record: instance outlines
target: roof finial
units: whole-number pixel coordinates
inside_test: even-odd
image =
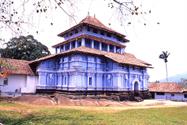
[[[94,13],[94,19],[96,17]]]
[[[90,16],[90,12],[88,10],[88,16]]]

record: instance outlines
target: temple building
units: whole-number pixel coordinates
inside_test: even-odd
[[[57,35],[63,37],[64,41],[57,44],[53,46],[56,52],[55,54],[51,55],[32,61],[30,65],[32,69],[38,76],[38,81],[36,85],[36,92],[40,92],[55,91],[92,93],[113,92],[132,92],[136,91],[143,92],[148,90],[147,84],[149,76],[147,72],[147,68],[151,68],[151,64],[145,62],[137,58],[132,54],[125,52],[126,45],[124,44],[130,41],[126,37],[126,36],[111,29],[107,27],[103,24],[95,17],[88,16],[76,25]]]

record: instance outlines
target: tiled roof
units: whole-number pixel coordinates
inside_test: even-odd
[[[0,62],[2,62],[1,65],[5,65],[6,66],[2,66],[2,70],[4,71],[8,71],[10,74],[14,74],[29,75],[34,75],[34,74],[29,65],[29,61],[21,60],[14,59],[4,58],[0,58]]]
[[[130,41],[125,38],[125,35],[122,34],[113,30],[113,29],[107,27],[103,24],[96,18],[94,17],[88,16],[85,18],[78,24],[65,31],[60,33],[59,35],[58,33],[58,36],[62,36],[68,32],[80,26],[86,24],[84,25],[89,25],[98,29],[104,30],[104,31],[112,33],[121,37],[122,37],[124,42],[128,42]]]
[[[80,23],[83,23],[93,25],[103,29],[104,29],[108,30],[106,31],[117,32],[115,31],[110,28],[109,28],[102,23],[96,18],[95,17],[87,16],[87,17],[83,19]],[[126,36],[122,34],[121,34],[121,36]]]
[[[161,92],[176,93],[182,93],[184,90],[184,88],[180,85],[176,83],[172,82],[164,82],[160,83],[149,83],[148,87],[150,92]]]
[[[103,56],[112,60],[119,63],[124,64],[133,65],[143,67],[153,68],[150,66],[152,65],[141,60],[136,58],[134,55],[127,53],[121,54],[110,52],[103,51],[95,49],[82,46],[81,47],[75,48],[67,51],[52,55],[40,58],[40,59],[35,60],[31,62],[31,64],[39,62],[45,60],[52,58],[53,58],[63,55],[71,53],[81,53],[90,54],[94,55]]]
[[[89,35],[83,34],[85,35],[81,35],[75,38],[69,39],[71,40],[64,41],[53,46],[51,47],[57,47],[65,44],[72,41],[82,38],[87,38],[100,42],[113,45],[120,47],[124,47],[123,48],[127,46],[111,41],[112,40],[108,40],[101,38]]]

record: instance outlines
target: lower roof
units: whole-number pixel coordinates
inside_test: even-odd
[[[173,82],[161,82],[159,83],[149,83],[148,87],[150,92],[158,92],[173,93],[182,93],[187,91],[187,89],[185,88],[181,85],[177,83]]]
[[[5,58],[0,58],[0,62],[1,68],[2,66],[1,72],[8,72],[10,74],[25,75],[34,75],[34,74],[29,65],[29,61],[15,59]]]
[[[135,56],[129,53],[117,54],[119,53],[108,52],[95,49],[82,46],[77,48],[76,48],[63,52],[56,54],[50,55],[33,61],[29,64],[34,64],[45,60],[55,58],[66,54],[75,53],[82,53],[96,55],[105,57],[114,61],[118,63],[131,65],[143,67],[150,68],[152,68],[151,64],[148,63],[136,58]]]

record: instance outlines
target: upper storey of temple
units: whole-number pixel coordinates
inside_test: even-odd
[[[57,35],[64,38],[66,40],[53,46],[56,50],[56,53],[58,53],[82,46],[93,48],[104,51],[112,52],[117,53],[123,53],[125,49],[126,46],[123,44],[130,41],[125,38],[125,35],[122,34],[115,31],[110,28],[107,27],[103,24],[97,19],[95,17],[87,16],[87,17],[83,19],[80,23],[61,33]]]

